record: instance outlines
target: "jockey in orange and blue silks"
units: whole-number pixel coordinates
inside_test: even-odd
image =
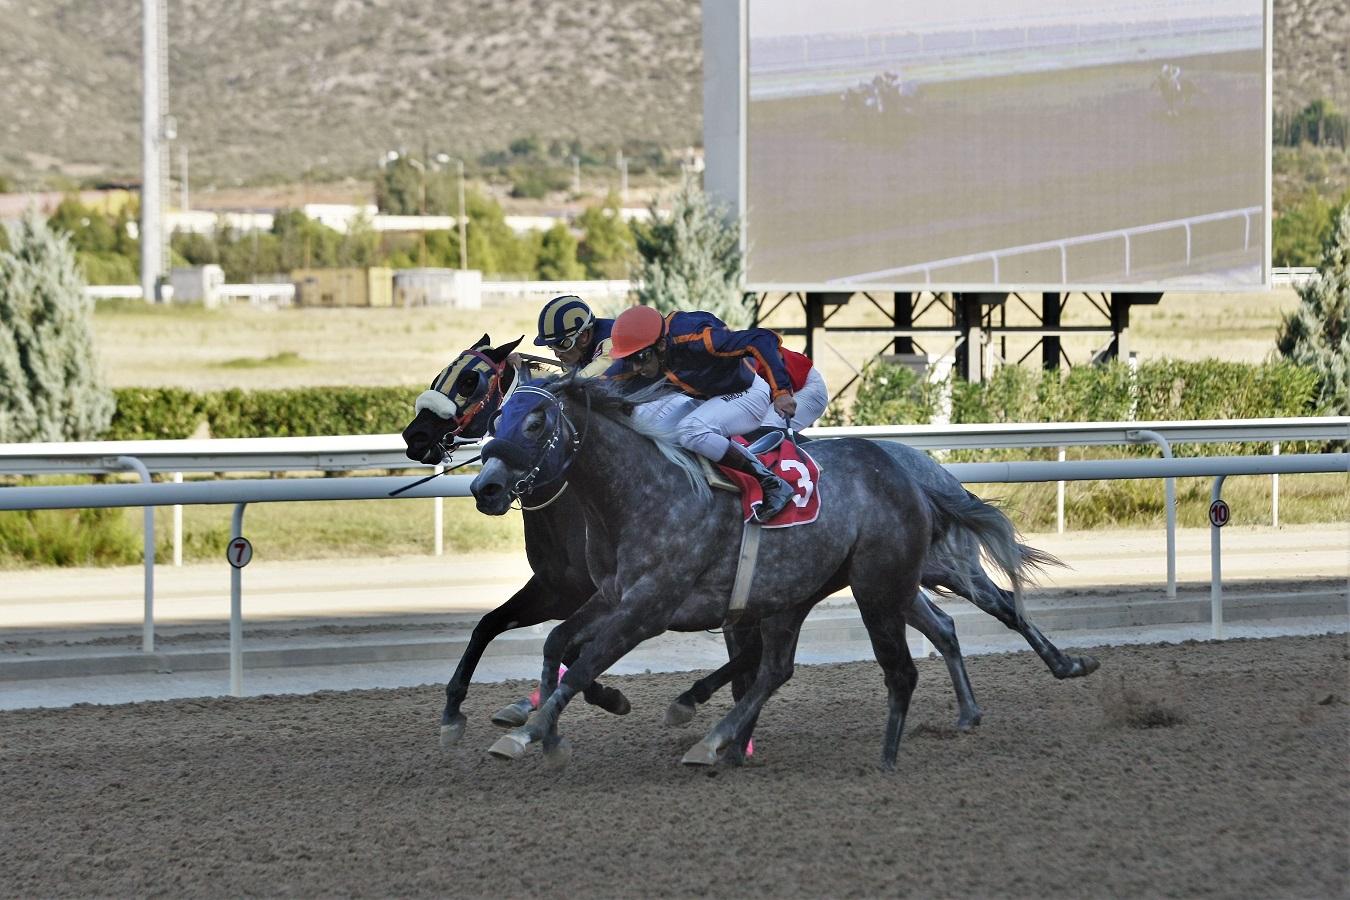
[[[590,376],[602,374],[612,364],[608,354],[610,333],[615,320],[596,317],[590,308],[581,298],[574,295],[563,295],[552,299],[541,309],[536,336],[533,342],[536,346],[548,347],[565,366]]]
[[[681,446],[723,465],[751,474],[759,481],[764,497],[755,514],[761,522],[772,518],[792,500],[793,490],[788,484],[729,438],[756,429],[772,407],[788,418],[796,411],[787,368],[780,353],[778,335],[766,329],[731,330],[711,312],[674,312],[664,316],[651,307],[639,306],[626,309],[616,320],[611,335],[610,355],[616,360],[605,376],[617,379],[654,383],[663,380],[699,404],[679,416],[676,439]],[[768,380],[755,374],[756,364],[763,364]]]

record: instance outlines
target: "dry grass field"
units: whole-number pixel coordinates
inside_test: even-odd
[[[241,306],[211,311],[193,307],[148,308],[138,303],[99,305],[95,318],[98,351],[108,383],[114,386],[175,386],[206,389],[230,387],[253,388],[334,385],[404,385],[416,390],[428,382],[453,356],[486,332],[499,344],[523,334],[532,339],[538,310],[535,301],[520,301],[472,311],[425,309],[307,309],[261,310]],[[1223,359],[1259,362],[1272,354],[1281,314],[1297,306],[1298,297],[1291,289],[1267,293],[1167,294],[1158,306],[1134,308],[1129,344],[1140,358]],[[842,386],[868,357],[887,348],[886,335],[819,334],[818,362],[831,385]],[[857,297],[830,324],[885,326],[883,315]],[[1082,363],[1107,340],[1105,334],[1064,339],[1064,350],[1074,364]],[[1066,310],[1065,324],[1106,324],[1102,316],[1083,296],[1075,296]],[[800,306],[789,300],[766,323],[769,327],[801,326]],[[1007,304],[1008,324],[1032,324],[1032,316],[1014,299]],[[1008,340],[1007,355],[1013,362],[1031,349],[1030,339]],[[951,346],[936,340],[923,348],[934,355],[943,353]],[[934,311],[921,324],[942,324]],[[801,338],[789,338],[789,346],[801,346]],[[1038,308],[1040,297],[1027,297]]]

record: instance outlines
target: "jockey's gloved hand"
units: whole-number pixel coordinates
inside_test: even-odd
[[[773,406],[780,416],[790,421],[795,415],[797,407],[797,402],[794,395],[788,391],[776,397],[773,401]]]

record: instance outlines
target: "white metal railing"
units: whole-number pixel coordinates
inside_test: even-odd
[[[1273,267],[1271,271],[1271,285],[1277,287],[1288,286],[1301,287],[1315,280],[1319,275],[1319,270],[1315,267]]]
[[[625,297],[638,283],[627,280],[541,281],[516,280],[482,281],[481,293],[489,297],[506,299],[548,297],[564,294],[575,294],[585,297]],[[241,301],[259,304],[288,305],[294,301],[295,284],[287,282],[225,284],[216,290],[216,295],[223,300]],[[142,299],[141,285],[90,285],[85,288],[85,295],[93,299]],[[164,284],[163,291],[166,299],[172,299],[172,287]]]
[[[1131,277],[1131,236],[1181,229],[1185,239],[1185,264],[1190,266],[1192,259],[1192,229],[1197,225],[1242,217],[1244,221],[1243,251],[1249,251],[1253,235],[1252,219],[1263,214],[1263,207],[1253,206],[1190,217],[1011,247],[1002,248],[830,279],[829,284],[867,283],[894,279],[898,276],[922,272],[926,284],[932,282],[932,270],[979,262],[989,262],[992,267],[991,284],[1000,284],[1000,260],[1005,257],[1058,249],[1060,265],[1060,281],[1068,284],[1068,248],[1111,240],[1123,240],[1124,277]]]
[[[184,472],[246,472],[391,470],[421,467],[407,459],[401,437],[397,435],[47,443],[0,445],[0,475],[43,475],[122,472],[129,468],[124,460],[133,459],[154,473],[169,473],[179,480]],[[1123,445],[1149,441],[1159,445],[1166,457],[1173,443],[1268,441],[1278,454],[1281,442],[1350,440],[1350,416],[1271,419],[1155,422],[928,425],[825,427],[805,430],[806,437],[818,438],[851,436],[880,440],[897,440],[923,450],[1059,447],[1061,460],[1066,446]],[[1175,596],[1175,491],[1170,478],[1165,482],[1168,556],[1168,595]],[[443,503],[435,499],[433,535],[436,556],[443,552]],[[172,543],[175,565],[181,564],[181,509],[175,509]],[[452,466],[477,455],[479,444],[463,446],[449,461]],[[1064,483],[1058,483],[1057,530],[1065,532],[1063,503]],[[1279,484],[1277,475],[1272,482],[1272,522],[1278,524]],[[146,537],[153,547],[153,534]]]
[[[242,536],[243,511],[249,502],[386,499],[393,490],[406,487],[406,479],[386,476],[342,479],[271,480],[222,480],[189,484],[119,484],[13,488],[0,491],[0,510],[122,507],[207,504],[235,504],[230,543]],[[1025,482],[1214,476],[1213,499],[1219,500],[1223,479],[1231,475],[1312,473],[1350,471],[1350,453],[1233,457],[952,464],[948,469],[963,482]],[[230,632],[230,690],[233,695],[242,695],[242,569],[232,565]],[[1220,527],[1211,526],[1211,619],[1214,638],[1223,636]],[[470,476],[447,476],[428,481],[399,495],[404,498],[467,497]],[[147,650],[153,649],[153,606],[147,594],[144,622]]]
[[[481,291],[484,296],[523,298],[575,294],[588,298],[600,296],[624,297],[636,286],[636,282],[624,280],[548,281],[520,281],[482,281]]]
[[[124,456],[140,459],[151,472],[344,471],[367,469],[402,469],[423,467],[407,458],[403,439],[397,434],[309,437],[68,442],[0,444],[0,475],[47,475],[124,471],[115,459]],[[878,440],[897,440],[919,449],[1006,449],[1071,446],[1124,445],[1138,441],[1132,434],[1146,429],[1164,435],[1172,443],[1324,441],[1350,440],[1350,416],[1214,420],[1059,423],[1005,423],[815,427],[802,432],[808,438],[857,437]],[[457,451],[452,463],[475,456],[479,446],[473,443]]]

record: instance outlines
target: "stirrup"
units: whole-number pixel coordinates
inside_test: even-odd
[[[786,433],[781,430],[774,430],[763,435],[757,439],[746,448],[751,454],[757,457],[777,449],[785,439]]]

